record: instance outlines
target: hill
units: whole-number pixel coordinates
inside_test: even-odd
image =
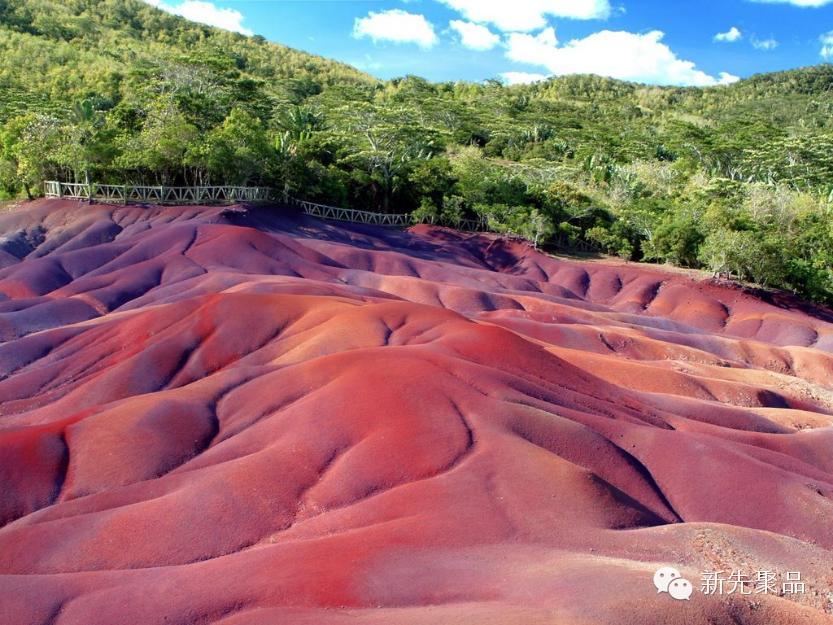
[[[256,99],[271,101],[301,99],[325,85],[350,82],[373,83],[373,79],[348,66],[265,41],[262,37],[249,37],[194,23],[162,11],[138,0],[68,0],[59,2],[48,0],[8,0],[0,4],[0,47],[3,55],[0,83],[3,88],[0,121],[34,107],[71,115],[74,102],[89,100],[95,110],[109,111],[132,93],[142,80],[161,80],[158,91],[189,87],[197,91],[220,90],[224,95],[212,94],[218,106],[225,100],[227,114],[230,98],[250,94],[243,102],[253,104]]]
[[[628,263],[564,261],[491,234],[468,235],[423,225],[406,232],[335,224],[264,207],[119,207],[42,199],[0,216],[0,342],[0,620],[7,625],[200,625],[328,625],[645,624],[827,625],[832,621],[833,397],[833,323],[827,318],[673,272]],[[776,591],[751,596],[700,593],[703,572],[774,572]],[[677,602],[653,587],[655,569],[676,565],[697,590],[689,602]],[[788,572],[799,571],[806,592],[780,594]]]
[[[531,85],[508,87],[497,82],[433,84],[414,76],[380,82],[350,67],[264,41],[191,23],[134,0],[6,0],[0,6],[0,187],[6,196],[37,195],[42,181],[51,178],[160,184],[264,184],[309,199],[358,208],[488,220],[495,231],[515,232],[548,246],[590,248],[628,258],[703,268],[766,286],[788,289],[817,302],[833,302],[833,66],[824,65],[750,78],[730,86],[703,89],[644,86],[591,76],[562,77]]]

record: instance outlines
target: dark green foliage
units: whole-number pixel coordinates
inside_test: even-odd
[[[51,178],[161,184],[264,184],[290,194],[328,203],[374,210],[409,212],[449,224],[461,219],[482,219],[499,231],[523,235],[538,244],[603,251],[632,259],[667,262],[793,290],[817,301],[833,301],[833,66],[827,65],[755,77],[730,86],[705,89],[652,87],[592,76],[568,76],[526,86],[506,87],[498,81],[435,84],[413,76],[382,82],[343,65],[265,41],[191,23],[136,0],[0,0],[0,198],[38,194],[43,180]]]

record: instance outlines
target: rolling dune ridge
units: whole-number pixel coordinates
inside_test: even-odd
[[[833,623],[833,318],[785,299],[771,302],[679,272],[632,264],[554,259],[518,242],[419,225],[406,232],[334,224],[264,208],[93,206],[54,200],[34,202],[0,218],[0,623],[27,625],[458,624],[812,624]],[[699,592],[702,571],[801,571],[805,594],[706,596]],[[675,601],[653,588],[653,571],[675,565],[699,588],[690,601]]]

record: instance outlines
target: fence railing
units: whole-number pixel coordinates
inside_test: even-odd
[[[336,207],[307,201],[290,198],[291,203],[299,207],[305,214],[323,219],[334,220],[373,225],[396,227],[408,227],[414,223],[410,214],[403,213],[397,214],[380,213]]]
[[[465,231],[484,232],[490,231],[488,224],[484,221],[471,220],[467,219],[447,219],[431,216],[421,220],[417,223],[423,223],[456,229]]]
[[[269,187],[221,186],[172,186],[116,185],[92,183],[76,183],[56,181],[45,181],[44,186],[45,197],[84,200],[115,204],[145,203],[150,204],[189,205],[228,203],[243,201],[267,201],[275,197]],[[419,223],[425,223],[469,231],[489,231],[486,221],[443,219],[435,217],[418,220],[408,213],[389,214],[337,207],[289,197],[283,200],[301,209],[304,214],[323,219],[379,226],[404,228]]]
[[[265,201],[272,198],[272,189],[264,187],[228,186],[195,186],[191,187],[177,186],[114,185],[91,183],[73,183],[54,181],[45,181],[44,186],[45,197],[87,200],[123,204],[134,203],[173,204],[177,205],[196,204],[231,203],[239,201]]]
[[[382,226],[405,227],[421,223],[449,227],[461,230],[472,231],[488,231],[488,226],[485,222],[464,219],[454,220],[431,217],[423,219],[417,219],[411,214],[406,213],[394,214],[380,213],[350,209],[326,205],[304,200],[289,198],[290,203],[301,208],[305,214],[323,219],[327,219]]]

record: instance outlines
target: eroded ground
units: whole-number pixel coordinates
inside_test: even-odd
[[[43,200],[0,217],[0,622],[27,625],[244,624],[493,625],[693,623],[778,625],[833,622],[833,327],[823,316],[673,273],[632,265],[556,260],[516,243],[420,226],[407,233],[335,225],[260,209],[112,207]],[[807,587],[803,596],[705,596],[699,592],[701,571],[800,571]],[[663,565],[677,566],[698,588],[690,602],[677,602],[656,591],[650,578]]]

